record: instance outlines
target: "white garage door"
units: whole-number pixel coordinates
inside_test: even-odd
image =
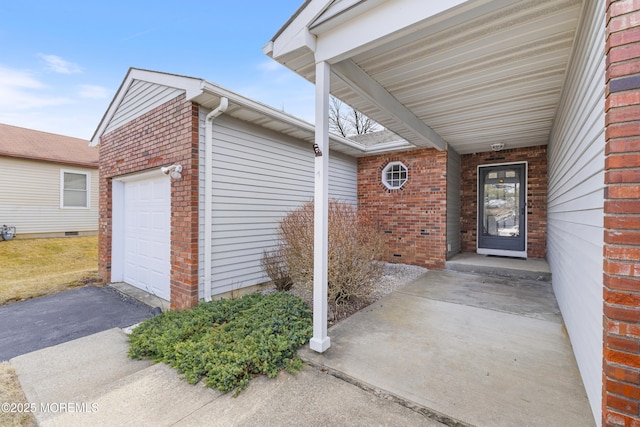
[[[124,281],[141,289],[167,300],[170,300],[170,217],[171,213],[170,194],[170,179],[164,176],[135,181],[125,182],[124,187],[124,255],[123,275]]]

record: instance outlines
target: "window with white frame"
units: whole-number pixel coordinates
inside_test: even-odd
[[[61,170],[61,208],[90,208],[89,203],[90,173],[88,172],[65,170]]]
[[[397,161],[395,162],[391,162],[383,169],[382,174],[382,182],[387,188],[391,190],[400,189],[404,185],[408,178],[408,168],[401,162]]]

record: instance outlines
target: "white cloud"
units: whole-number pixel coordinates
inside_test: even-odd
[[[44,85],[33,77],[30,72],[21,70],[12,69],[0,66],[0,87],[9,87],[34,88],[42,88]]]
[[[78,95],[83,98],[96,99],[104,99],[109,97],[109,90],[106,88],[101,86],[84,84],[86,85],[80,85]]]
[[[109,93],[105,88],[95,85],[81,85],[54,83],[56,76],[51,82],[39,79],[29,71],[10,68],[0,64],[0,123],[2,123],[87,139],[91,137],[108,103]]]
[[[258,80],[269,86],[283,86],[294,85],[300,81],[300,77],[295,73],[274,60],[266,60],[268,61],[263,61],[257,64],[256,68],[261,72]]]
[[[40,92],[47,86],[33,77],[29,71],[18,70],[0,66],[0,112],[5,112],[14,110],[18,110],[22,111],[37,108],[61,105],[71,102],[67,97],[61,96],[50,96],[44,95]]]
[[[285,69],[285,67],[281,65],[281,64],[274,60],[268,60],[262,62],[258,64],[258,68],[263,71],[270,72],[279,71]]]
[[[144,36],[148,34],[156,31],[156,29],[149,29],[130,35],[121,40],[124,41],[128,41]]]
[[[38,56],[44,60],[47,65],[48,69],[54,72],[62,74],[70,74],[79,73],[83,71],[78,65],[65,60],[60,57],[55,55],[51,55],[39,54]]]
[[[4,110],[14,110],[23,111],[38,108],[57,106],[65,104],[71,103],[71,99],[64,97],[51,97],[41,96],[37,94],[32,94],[9,87],[0,85],[0,113]]]

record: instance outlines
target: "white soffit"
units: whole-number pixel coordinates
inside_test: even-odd
[[[309,143],[310,149],[315,139],[315,129],[314,125],[264,104],[242,96],[209,82],[203,82],[203,92],[191,100],[206,108],[213,109],[219,105],[221,97],[228,97],[230,106],[224,114],[238,119]],[[330,148],[338,152],[357,157],[365,154],[366,148],[360,144],[338,135],[332,134],[329,141]]]
[[[500,142],[511,148],[546,144],[562,89],[584,0],[471,0],[417,23],[372,39],[360,38],[359,45],[343,42],[350,50],[348,54],[335,52],[337,56],[325,59],[332,63],[348,60],[352,62],[461,154],[488,151],[491,144]],[[371,102],[339,78],[332,78],[331,93],[416,145],[425,145],[413,132],[408,131],[398,117]],[[375,21],[375,14],[392,5],[409,4],[410,0],[387,1],[387,2],[336,26],[329,26],[330,20],[323,21],[314,31],[324,26],[329,30],[317,33],[317,51],[330,52],[336,45],[326,49],[325,43],[342,31],[363,31],[360,25],[363,20]],[[276,59],[309,80],[314,82],[314,52],[299,50]],[[405,8],[403,14],[411,14],[413,10]],[[377,27],[371,34],[380,33]]]

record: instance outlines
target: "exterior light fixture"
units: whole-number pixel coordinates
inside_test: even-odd
[[[168,175],[172,178],[174,179],[178,179],[182,178],[182,177],[181,173],[183,169],[182,165],[172,165],[170,166],[161,168],[161,172],[166,175]]]
[[[503,143],[495,143],[491,145],[491,149],[494,151],[500,151],[503,149],[504,149],[505,144]]]

